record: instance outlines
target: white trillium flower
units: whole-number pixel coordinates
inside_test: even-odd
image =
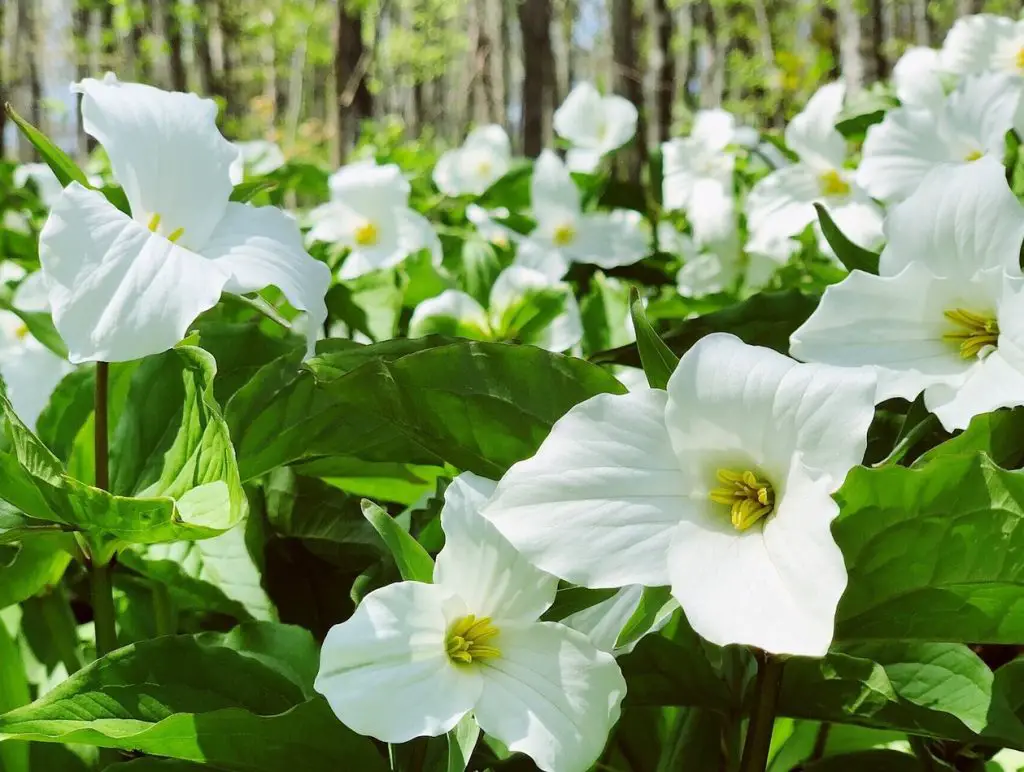
[[[522,236],[512,229],[498,222],[494,218],[500,217],[505,218],[510,214],[507,208],[501,207],[489,211],[476,204],[469,204],[466,209],[466,217],[474,226],[483,239],[500,248],[507,248]]]
[[[797,363],[771,350],[748,346],[729,334],[712,334],[684,354],[665,391],[654,389],[622,395],[599,395],[574,407],[556,423],[535,456],[511,467],[483,513],[522,554],[541,569],[586,587],[669,586],[696,632],[717,645],[748,644],[775,653],[821,656],[832,641],[836,606],[848,582],[843,557],[829,530],[839,508],[830,496],[862,459],[873,414],[875,385],[870,373]]]
[[[737,129],[735,117],[723,109],[698,111],[694,119],[694,127],[689,137],[671,140],[662,144],[663,162],[663,200],[665,208],[669,210],[681,209],[687,212],[701,197],[701,192],[711,187],[710,182],[727,191],[729,201],[733,199],[732,191],[735,156],[727,147],[736,142]]]
[[[511,162],[511,145],[508,135],[501,126],[491,124],[472,130],[460,148],[443,153],[436,165],[433,174],[434,181],[440,191],[448,196],[479,195],[483,193],[495,182],[508,172]]]
[[[933,110],[939,110],[946,98],[946,82],[953,77],[943,69],[940,51],[927,47],[918,46],[908,48],[893,67],[892,81],[896,95],[904,107],[914,107]]]
[[[324,297],[331,277],[327,267],[306,254],[297,225],[278,209],[229,202],[232,186],[228,170],[238,151],[216,130],[216,103],[190,94],[166,92],[145,85],[118,82],[110,76],[103,81],[88,78],[73,88],[82,94],[82,117],[85,130],[103,145],[131,206],[132,216],[122,213],[100,193],[72,182],[54,206],[40,236],[40,257],[56,327],[69,348],[71,361],[126,361],[165,351],[179,342],[196,316],[217,304],[222,291],[243,295],[275,284],[294,307],[309,313],[315,329],[326,316]]]
[[[732,250],[701,250],[693,239],[677,230],[671,223],[662,220],[657,227],[660,251],[681,256],[685,262],[677,274],[677,289],[682,296],[690,298],[698,298],[730,289],[738,280],[741,268],[738,251]]]
[[[393,267],[420,250],[428,250],[435,264],[440,264],[442,257],[441,244],[430,222],[409,207],[410,185],[396,164],[378,166],[373,160],[346,165],[336,172],[329,179],[331,201],[315,208],[310,214],[312,228],[308,236],[310,240],[337,244],[351,250],[340,270],[340,279],[352,279],[375,270]]]
[[[1006,185],[1003,167],[993,158],[984,158],[970,165],[938,168],[927,176],[918,191],[892,209],[886,221],[887,245],[881,256],[878,277],[855,270],[840,283],[827,288],[818,308],[791,337],[791,351],[798,359],[873,370],[878,374],[879,400],[897,396],[912,399],[923,391],[925,403],[948,431],[965,428],[973,416],[1006,406],[1024,405],[1024,281],[1019,268],[1019,256],[1024,234],[1024,210]]]
[[[439,736],[452,728],[471,711],[482,729],[514,751],[525,753],[548,772],[584,772],[599,758],[627,687],[612,655],[597,649],[583,634],[557,623],[538,621],[554,600],[557,582],[524,560],[479,513],[493,491],[495,483],[468,473],[456,477],[446,492],[441,518],[446,541],[435,566],[434,583],[402,582],[369,593],[349,620],[332,628],[325,641],[315,688],[326,697],[339,719],[355,731],[394,744],[420,736]]]
[[[945,39],[940,53],[942,68],[953,73],[964,75],[995,71],[1018,76],[1024,75],[1024,22],[990,14],[976,14],[962,17],[956,20]]]
[[[73,368],[71,364],[48,349],[31,335],[27,326],[14,312],[0,310],[0,375],[3,379],[8,397],[16,413],[29,428],[34,430],[36,421],[59,383]],[[41,273],[37,272],[24,278],[18,286],[12,298],[12,305],[19,310],[29,312],[49,312],[46,283]],[[17,278],[18,269],[10,270],[4,262],[4,278]]]
[[[756,184],[748,197],[746,211],[752,240],[773,242],[795,236],[817,220],[814,204],[819,203],[825,206],[838,226],[852,242],[869,249],[880,244],[882,237],[882,211],[854,181],[852,171],[843,168],[846,152],[845,138],[833,127],[842,108],[844,93],[843,84],[833,83],[820,88],[810,100],[804,110],[792,120],[785,132],[786,144],[800,157],[800,162],[773,172]],[[833,253],[819,229],[819,245],[828,255]]]
[[[637,133],[638,111],[632,103],[623,97],[615,95],[602,96],[592,84],[583,81],[573,89],[553,115],[554,130],[561,137],[569,141],[572,146],[567,156],[567,162],[572,171],[589,172],[594,170],[604,155],[623,146]]]
[[[283,166],[286,160],[283,152],[278,144],[268,140],[251,140],[253,141],[237,142],[233,143],[240,153],[230,167],[230,172],[232,183],[237,185],[245,179],[246,174],[259,177],[269,174]]]
[[[942,164],[965,164],[988,155],[1001,161],[1005,151],[1005,135],[1013,127],[1021,92],[1007,76],[993,73],[967,77],[951,95],[933,109],[902,107],[888,112],[882,122],[869,127],[863,148],[863,155],[855,180],[872,196],[890,203],[903,200],[915,191],[929,171]]]
[[[649,251],[648,237],[643,228],[643,219],[639,212],[624,209],[583,213],[580,194],[567,168],[553,151],[544,150],[536,161],[531,182],[531,209],[537,226],[527,238],[521,240],[515,263],[539,270],[550,278],[562,278],[572,262],[588,263],[607,268],[630,265],[646,257]]]
[[[472,296],[457,290],[447,290],[418,304],[410,320],[409,333],[412,338],[434,333],[451,334],[474,339],[504,341],[512,340],[557,352],[570,350],[582,339],[583,331],[579,308],[571,288],[568,284],[550,279],[541,272],[521,266],[513,265],[503,271],[496,279],[490,293],[488,308],[482,307]]]

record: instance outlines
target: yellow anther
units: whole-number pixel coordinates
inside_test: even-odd
[[[29,328],[26,324],[22,323],[17,326],[14,330],[14,335],[18,340],[22,340],[26,338],[29,332]]]
[[[490,617],[478,618],[471,614],[456,621],[447,632],[446,651],[450,659],[456,664],[466,664],[499,657],[502,652],[497,648],[486,643],[499,635],[499,631],[492,623]]]
[[[488,160],[481,160],[477,165],[476,169],[479,176],[484,177],[489,177],[493,170],[493,164]]]
[[[997,346],[999,335],[998,321],[995,317],[975,313],[962,308],[944,311],[944,317],[955,325],[955,329],[942,335],[942,339],[958,345],[961,357],[965,359],[972,359],[983,353],[988,353],[986,350]]]
[[[355,230],[354,237],[358,246],[367,247],[375,246],[379,240],[379,231],[376,225],[370,221],[366,221]]]
[[[850,185],[840,174],[837,170],[832,169],[818,176],[822,194],[827,197],[839,197],[848,195],[850,191]]]
[[[178,241],[186,230],[182,227],[176,229],[167,237],[169,241],[174,242]]]
[[[984,152],[980,150],[973,150],[964,156],[964,161],[969,163],[978,160],[984,156]]]
[[[1020,71],[1024,72],[1024,47],[1021,47],[1017,52],[1015,56],[1015,62],[1016,68]]]
[[[148,229],[152,232],[156,232],[160,225],[162,219],[160,213],[154,213],[151,217],[148,224]]]
[[[555,245],[561,247],[567,246],[574,242],[576,237],[576,231],[574,226],[568,223],[564,223],[555,228],[552,236],[552,240]]]
[[[742,531],[746,530],[773,512],[775,501],[774,489],[770,482],[759,479],[755,473],[749,470],[737,471],[726,469],[718,469],[716,476],[719,482],[723,483],[722,487],[712,489],[708,494],[711,501],[730,507],[731,523],[736,530]]]

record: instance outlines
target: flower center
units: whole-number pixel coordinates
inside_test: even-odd
[[[148,228],[151,232],[158,233],[162,218],[159,213],[154,213],[151,217],[148,224]],[[182,227],[179,227],[171,232],[166,238],[173,243],[178,241],[186,230]]]
[[[987,349],[996,347],[999,336],[998,320],[994,316],[978,314],[962,308],[944,311],[944,315],[946,319],[953,323],[955,329],[942,335],[944,340],[957,344],[962,358],[969,359],[988,353]]]
[[[376,225],[370,221],[366,221],[356,229],[354,235],[357,245],[364,247],[368,247],[375,246],[379,240],[379,231]]]
[[[755,473],[749,470],[739,471],[727,469],[718,469],[716,477],[724,486],[712,489],[709,493],[709,497],[713,502],[730,507],[731,521],[734,528],[739,531],[746,530],[772,513],[775,505],[775,495],[772,483],[759,479]]]
[[[482,160],[478,162],[476,169],[479,176],[486,178],[491,175],[493,168],[492,163],[488,160]]]
[[[567,246],[574,242],[576,235],[576,231],[573,225],[568,223],[564,223],[555,228],[552,237],[553,243],[557,246],[562,247]]]
[[[848,195],[850,191],[850,186],[837,171],[833,169],[823,173],[819,177],[819,182],[821,189],[823,195],[827,197],[836,197]]]
[[[969,163],[978,160],[984,156],[983,151],[975,149],[971,151],[964,156],[964,161]]]
[[[1017,70],[1024,73],[1024,45],[1015,53],[1014,62]]]
[[[17,326],[14,330],[14,335],[19,341],[24,340],[27,336],[29,332],[29,328],[26,324],[22,323]]]
[[[497,647],[486,645],[499,634],[499,630],[491,623],[490,617],[479,618],[471,614],[457,620],[449,629],[446,644],[446,651],[453,664],[462,665],[499,657],[501,653]]]

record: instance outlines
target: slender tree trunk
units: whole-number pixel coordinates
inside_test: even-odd
[[[673,19],[667,0],[654,0],[654,16],[653,21],[655,28],[656,49],[658,53],[655,87],[655,101],[657,112],[657,138],[659,142],[667,142],[671,135],[673,116],[673,107],[676,89],[676,63],[672,48],[673,26]]]
[[[6,52],[6,10],[8,5],[4,2],[0,2],[0,162],[6,158],[6,134],[7,116],[6,112],[2,107],[2,103],[10,100],[12,96],[9,91]]]
[[[126,0],[126,7],[130,21],[129,36],[129,47],[135,80],[142,83],[152,83],[152,69],[150,59],[145,45],[146,39],[151,29],[150,0]]]
[[[72,22],[76,80],[80,81],[89,76],[88,55],[89,33],[92,3],[88,0],[76,0],[73,15]],[[80,115],[81,95],[75,100],[78,108],[76,111],[77,143],[78,154],[80,158],[86,157],[90,149],[88,136],[84,130]]]
[[[861,90],[864,84],[864,64],[861,53],[860,19],[854,5],[853,0],[837,0],[841,68],[842,74],[848,93],[855,93]]]
[[[118,47],[118,35],[114,22],[113,14],[114,8],[112,2],[102,2],[100,6],[99,32],[100,42],[100,60],[97,75],[116,69],[115,57]]]
[[[514,133],[509,122],[508,109],[513,88],[512,79],[512,63],[511,22],[508,4],[508,0],[494,0],[498,6],[501,85],[500,113],[498,117],[499,122],[504,126],[511,137]]]
[[[373,100],[366,81],[366,73],[368,66],[368,54],[363,43],[362,20],[360,12],[350,10],[345,0],[339,0],[336,24],[335,74],[336,80],[336,109],[338,117],[338,134],[337,159],[339,165],[343,163],[357,143],[360,122],[373,115]]]
[[[38,21],[35,14],[39,9],[35,0],[19,0],[18,9],[17,40],[24,45],[22,57],[26,65],[30,105],[29,112],[31,123],[45,132],[46,128],[43,125],[42,83],[38,63],[40,53]]]
[[[214,67],[211,47],[210,20],[209,13],[205,10],[195,16],[193,31],[193,42],[194,56],[197,67],[200,90],[204,95],[211,96],[223,95]]]
[[[683,48],[675,57],[677,68],[675,80],[678,85],[683,102],[691,110],[695,110],[697,106],[694,94],[690,87],[690,80],[697,71],[697,55],[698,47],[695,40],[694,5],[689,3],[681,6],[677,12],[678,37],[683,42]]]
[[[718,107],[721,103],[723,84],[721,74],[724,70],[723,53],[720,43],[714,9],[710,0],[699,0],[694,9],[694,26],[703,32],[702,48],[704,67],[700,74],[700,106],[704,108]]]
[[[550,0],[519,0],[518,12],[522,36],[523,64],[524,75],[522,91],[522,121],[523,153],[529,157],[537,157],[543,148],[545,122],[546,88],[552,77],[546,72],[552,63],[550,32],[552,10]]]
[[[243,115],[246,101],[243,94],[243,86],[238,77],[241,37],[240,22],[238,16],[240,11],[235,0],[218,0],[217,17],[221,35],[221,95],[225,101],[225,112],[226,118],[237,120]]]
[[[961,17],[969,15],[981,13],[984,6],[983,0],[957,0],[957,16]]]
[[[930,45],[930,28],[927,3],[927,0],[912,0],[912,6],[914,38],[917,45],[926,46]]]
[[[828,81],[835,81],[840,79],[843,75],[841,54],[839,38],[839,23],[837,11],[830,7],[821,4],[818,8],[818,16],[814,33],[815,41],[819,47],[830,52],[832,61],[832,65],[828,72],[826,77]]]
[[[163,9],[163,26],[168,48],[168,57],[171,88],[176,91],[188,91],[187,74],[184,62],[182,47],[182,31],[177,0],[164,0]]]
[[[643,96],[643,76],[640,70],[637,50],[638,26],[632,0],[612,0],[612,39],[615,70],[615,91],[631,101],[638,110],[639,118],[636,137],[631,148],[622,152],[627,177],[631,181],[639,183],[646,154],[646,125]]]

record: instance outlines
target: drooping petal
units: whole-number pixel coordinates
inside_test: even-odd
[[[1013,37],[1015,25],[1011,19],[991,14],[976,14],[962,17],[956,20],[945,38],[940,55],[943,69],[958,74],[980,73],[992,68],[993,53],[999,48],[1001,42]]]
[[[845,95],[845,87],[840,81],[821,86],[809,100],[803,111],[794,117],[785,130],[786,145],[796,153],[802,161],[819,170],[840,168],[845,160],[846,143],[844,138],[834,127],[841,112]]]
[[[457,196],[463,193],[461,182],[459,178],[458,166],[460,155],[460,149],[454,149],[443,152],[435,166],[432,174],[432,178],[437,188],[447,196]]]
[[[941,117],[942,127],[954,142],[959,142],[958,151],[976,156],[979,151],[991,156],[1001,163],[1004,154],[1006,133],[1013,128],[1021,98],[1020,80],[1014,77],[1003,73],[987,73],[966,77],[950,95]]]
[[[664,409],[667,397],[663,391],[650,390],[621,396],[599,395],[574,407],[556,423],[535,456],[514,465],[503,478],[491,502],[482,512],[515,546],[540,568],[578,584],[594,587],[617,587],[629,584],[664,585],[667,581],[666,553],[671,532],[688,504],[688,494],[665,428]]]
[[[569,149],[566,153],[565,165],[570,171],[589,174],[594,172],[598,167],[603,157],[602,151],[596,149],[577,147]]]
[[[553,602],[558,580],[533,566],[480,513],[494,493],[497,483],[470,473],[463,473],[454,479],[445,493],[445,501],[441,514],[442,528],[445,534],[445,545],[437,557],[434,578],[436,584],[459,596],[476,616],[518,622],[535,622]]]
[[[805,464],[832,484],[832,490],[840,486],[850,468],[863,460],[867,429],[874,414],[875,380],[871,373],[845,371],[839,368],[802,365],[770,349],[748,345],[728,333],[716,333],[706,336],[686,352],[669,381],[666,414],[669,435],[684,473],[694,490],[706,493],[718,484],[715,479],[717,468],[731,468],[740,462],[748,463],[777,483],[787,475],[796,453],[802,454]]]
[[[579,192],[566,167],[552,151],[546,150],[536,159],[531,184],[531,208],[540,231],[546,233],[564,224],[574,225],[580,214],[580,197]]]
[[[610,268],[634,264],[647,256],[650,250],[649,239],[643,228],[643,216],[634,210],[621,209],[608,212],[592,212],[580,216],[576,239],[563,250],[576,262],[595,264],[603,268]]]
[[[216,125],[217,103],[188,93],[168,92],[142,84],[87,78],[73,88],[82,94],[81,106],[84,130],[102,145],[109,156],[114,175],[124,188],[135,220],[146,225],[158,217],[158,232],[167,236],[183,228],[177,243],[192,249],[205,242],[224,213],[232,188],[229,170],[240,152],[218,130]]]
[[[484,686],[475,714],[483,730],[505,744],[510,750],[525,753],[545,772],[586,772],[602,753],[609,732],[618,718],[626,684],[613,657],[595,648],[585,636],[563,625],[548,622],[502,627],[497,643],[501,650],[501,656],[483,663],[480,673]]]
[[[52,210],[40,236],[40,261],[47,281],[55,326],[68,346],[72,363],[95,361],[126,361],[165,351],[180,342],[194,318],[216,304],[230,275],[212,261],[193,253],[152,232],[115,208],[100,194],[72,182]]]
[[[419,337],[443,331],[462,337],[485,340],[490,338],[491,330],[486,310],[472,297],[458,290],[446,290],[438,295],[423,301],[415,308],[409,322],[409,337]]]
[[[820,657],[826,653],[833,639],[836,607],[848,581],[843,556],[832,537],[829,525],[839,512],[825,480],[816,479],[797,463],[781,485],[777,485],[775,510],[761,526],[738,532],[732,525],[726,508],[695,510],[683,521],[673,540],[670,556],[672,591],[695,631],[717,645],[746,644],[774,653]]]
[[[575,145],[594,149],[600,144],[598,134],[598,117],[602,112],[602,97],[593,85],[587,82],[582,82],[575,86],[553,115],[553,124],[555,132]]]
[[[602,103],[603,114],[602,118],[603,122],[599,127],[599,147],[608,152],[623,146],[632,139],[636,132],[638,120],[638,111],[635,105],[627,99],[618,95],[610,95],[603,98]]]
[[[311,355],[317,338],[327,314],[325,297],[331,281],[331,273],[327,265],[309,255],[304,248],[301,234],[294,220],[274,207],[255,207],[232,202],[202,253],[231,276],[223,290],[237,294],[245,294],[273,286],[279,288],[293,308],[307,312],[309,317],[307,327],[308,351]]]
[[[893,67],[892,79],[896,94],[902,105],[927,109],[935,112],[945,100],[941,54],[937,50],[921,46],[915,46],[907,49]]]
[[[396,744],[421,736],[438,736],[452,729],[465,714],[471,710],[481,694],[482,682],[476,669],[456,667],[446,654],[446,637],[449,624],[444,590],[436,586],[415,582],[401,582],[378,589],[365,597],[349,620],[331,628],[323,645],[319,671],[313,688],[325,697],[341,722],[358,733]]]
[[[936,276],[959,277],[967,282],[975,273],[990,267],[1000,267],[1019,274],[1019,255],[1024,233],[1024,210],[1011,192],[1005,180],[1005,170],[996,159],[986,157],[970,164],[940,167],[929,173],[915,193],[891,209],[885,221],[886,246],[881,255],[879,274],[893,276],[912,262],[921,262]]]

